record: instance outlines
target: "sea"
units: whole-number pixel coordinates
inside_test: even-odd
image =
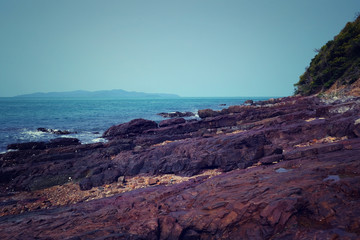
[[[60,98],[0,98],[0,153],[7,152],[7,144],[40,141],[48,141],[55,138],[62,137],[72,137],[77,138],[83,143],[90,143],[103,142],[107,141],[100,136],[111,126],[127,122],[133,119],[140,118],[152,120],[159,122],[166,119],[156,114],[163,112],[192,112],[196,114],[193,118],[198,118],[197,111],[200,109],[207,109],[220,110],[228,107],[232,105],[240,105],[249,99],[256,101],[269,99],[271,97],[205,98],[177,98],[165,99],[161,98],[153,99],[104,99],[68,98],[64,99]],[[73,132],[72,134],[66,135],[58,135],[46,132],[38,131],[37,128],[42,128]]]

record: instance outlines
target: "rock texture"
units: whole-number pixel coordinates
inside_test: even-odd
[[[54,134],[59,135],[64,135],[73,134],[75,133],[76,135],[76,132],[73,132],[66,130],[51,129],[40,127],[42,128],[37,128],[37,131],[42,132]]]
[[[161,116],[165,118],[174,118],[191,117],[196,115],[192,112],[183,112],[175,111],[177,112],[172,112],[166,113],[164,112],[156,114],[160,116]]]
[[[6,207],[0,220],[0,238],[7,239],[209,239],[358,239],[360,235],[360,120],[360,98],[350,98],[327,100],[312,97],[290,97],[259,102],[243,106],[231,106],[220,111],[202,111],[201,120],[170,119],[158,124],[152,121],[141,119],[111,127],[103,134],[109,142],[83,145],[74,142],[70,144],[44,143],[32,143],[11,147],[19,150],[0,155],[0,176],[1,206]],[[48,189],[58,186],[71,186],[78,183],[78,191],[89,193],[93,191],[105,191],[109,186],[126,187],[128,192],[114,190],[95,200],[81,202],[64,198],[64,204],[55,204],[39,197]],[[16,212],[22,202],[45,203],[37,210],[24,208]],[[146,175],[146,179],[138,182],[144,188],[138,188],[127,180]],[[164,181],[164,176],[181,176],[188,181]],[[38,194],[29,199],[18,200],[10,196],[27,196],[25,192]],[[213,169],[222,172],[211,177],[200,174]]]

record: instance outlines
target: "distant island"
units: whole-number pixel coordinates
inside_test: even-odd
[[[15,96],[15,98],[179,98],[180,96],[175,94],[153,93],[148,93],[131,91],[127,91],[120,89],[116,89],[112,90],[90,91],[77,90],[79,91],[56,92],[46,92],[48,93],[40,92],[36,93],[19,95]]]

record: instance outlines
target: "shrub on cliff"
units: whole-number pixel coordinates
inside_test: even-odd
[[[355,82],[360,76],[360,16],[359,14],[354,22],[348,22],[341,32],[330,41],[325,44],[321,49],[317,50],[318,54],[312,59],[310,65],[306,70],[304,74],[300,76],[299,82],[295,84],[295,94],[308,95],[315,94],[326,90],[336,83],[340,85],[349,85]]]

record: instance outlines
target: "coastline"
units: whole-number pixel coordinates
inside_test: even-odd
[[[2,211],[0,236],[4,238],[18,237],[29,238],[35,237],[58,239],[61,233],[64,238],[94,239],[106,236],[116,239],[176,239],[227,238],[260,239],[275,238],[302,239],[315,236],[325,239],[336,234],[340,238],[356,239],[360,233],[358,218],[360,206],[360,119],[360,98],[347,98],[328,101],[315,96],[305,97],[294,96],[268,100],[239,106],[227,106],[222,110],[199,110],[200,119],[186,120],[179,122],[177,118],[164,120],[162,127],[152,120],[138,119],[110,127],[102,136],[109,141],[105,143],[54,145],[38,149],[32,145],[26,149],[0,155],[0,163]],[[45,193],[54,188],[61,194],[59,205]],[[82,197],[71,200],[76,191],[96,195],[96,199]],[[77,222],[76,228],[70,226],[71,222]],[[47,215],[44,226],[41,220]],[[36,192],[39,196],[30,194]]]
[[[37,131],[37,128],[56,129],[78,133],[60,137],[70,137],[77,138],[84,143],[91,143],[93,139],[100,137],[103,132],[113,125],[127,122],[137,118],[144,118],[159,122],[164,118],[156,114],[162,112],[182,111],[180,112],[190,111],[196,113],[200,109],[206,108],[219,109],[232,105],[240,104],[248,98],[236,97],[234,98],[189,98],[167,99],[122,99],[116,98],[112,99],[66,98],[14,98],[0,99],[0,111],[4,113],[0,119],[0,152],[6,151],[7,144],[35,141],[46,141],[60,136],[52,134]],[[265,100],[268,98],[253,98],[260,100]],[[92,134],[97,131],[101,134]],[[220,106],[220,104],[226,104],[226,106]]]

